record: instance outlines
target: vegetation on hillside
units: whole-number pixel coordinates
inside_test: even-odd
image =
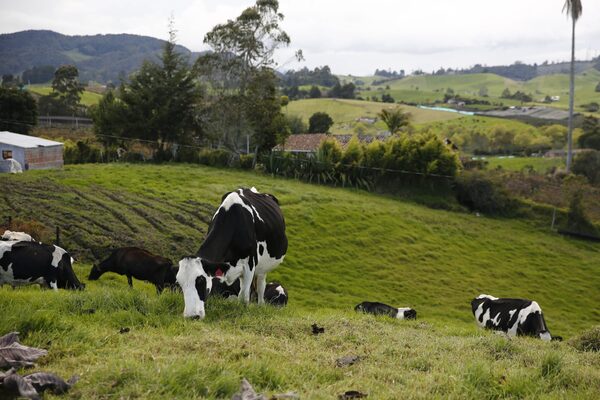
[[[40,220],[48,227],[62,226],[62,244],[77,256],[76,273],[87,285],[85,292],[41,291],[36,288],[0,288],[0,331],[20,330],[25,344],[52,349],[50,356],[40,360],[42,368],[65,376],[82,375],[69,396],[85,398],[127,397],[164,398],[230,398],[244,376],[260,391],[270,394],[294,391],[304,398],[331,398],[348,390],[359,390],[379,399],[442,397],[470,398],[553,397],[592,397],[600,390],[597,354],[578,350],[565,343],[548,343],[526,338],[510,340],[475,328],[468,300],[480,293],[536,299],[542,306],[550,331],[589,348],[594,339],[585,331],[600,323],[598,290],[598,256],[596,245],[564,238],[521,221],[488,218],[462,213],[433,210],[408,202],[351,190],[322,187],[259,175],[186,165],[149,166],[113,164],[68,167],[61,171],[32,171],[25,175],[0,177],[0,214]],[[286,218],[290,249],[284,263],[268,277],[283,283],[291,295],[287,309],[241,305],[235,302],[210,300],[205,321],[186,321],[182,318],[183,300],[179,293],[156,294],[152,285],[136,281],[130,290],[124,277],[113,275],[91,283],[85,279],[93,261],[103,257],[115,246],[139,245],[174,259],[196,251],[223,193],[240,186],[255,186],[278,197]],[[355,314],[351,307],[366,299],[413,307],[419,312],[417,321],[402,321]],[[335,360],[348,354],[362,357],[355,366],[336,368]],[[314,322],[326,328],[324,333],[315,337],[309,330]],[[125,326],[131,332],[118,334]]]

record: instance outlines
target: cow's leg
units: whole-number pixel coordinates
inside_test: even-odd
[[[127,275],[127,277],[128,285],[131,287],[129,288],[133,288],[132,280],[132,276],[131,275]]]
[[[264,304],[264,296],[266,285],[266,274],[261,274],[256,276],[257,284],[257,300],[259,305]]]
[[[238,298],[244,302],[244,303],[249,304],[250,300],[251,287],[254,273],[254,270],[251,270],[248,264],[246,263],[243,268],[243,272],[240,281],[240,292]]]

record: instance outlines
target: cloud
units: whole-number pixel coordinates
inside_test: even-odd
[[[291,49],[281,51],[276,55],[280,63],[286,62],[295,49],[303,49],[307,61],[301,65],[313,66],[329,64],[336,73],[371,74],[375,68],[431,69],[446,66],[464,67],[477,63],[487,64],[510,63],[516,60],[537,61],[569,58],[570,22],[561,12],[564,0],[506,0],[500,3],[478,0],[369,0],[280,0],[280,10],[285,16],[283,26],[292,38]],[[142,1],[90,0],[85,2],[72,0],[0,0],[0,27],[2,33],[31,29],[50,29],[66,34],[133,33],[166,39],[168,18],[173,13],[179,43],[195,51],[204,50],[203,36],[215,25],[236,17],[244,8],[253,4],[254,0],[202,0]],[[600,55],[600,1],[584,3],[584,13],[577,26],[579,56]]]

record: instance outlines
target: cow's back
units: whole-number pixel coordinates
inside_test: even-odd
[[[57,269],[51,265],[52,261],[53,246],[43,244],[36,242],[21,241],[17,242],[2,242],[0,252],[0,267],[4,271],[8,272],[9,266],[12,271],[12,275],[15,280],[34,280],[40,278],[55,278],[57,273]]]

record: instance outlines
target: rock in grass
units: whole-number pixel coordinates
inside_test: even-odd
[[[368,397],[368,395],[364,393],[354,390],[350,390],[352,391],[347,391],[343,394],[339,395],[338,398],[340,400],[347,400],[364,398]]]
[[[257,394],[249,382],[244,378],[241,383],[240,392],[235,394],[234,395],[231,400],[267,400],[262,394]]]
[[[349,355],[340,358],[336,360],[336,366],[339,367],[343,367],[352,365],[361,360],[359,359],[362,359],[358,356],[353,355]]]
[[[316,323],[314,324],[312,324],[312,333],[313,335],[317,335],[325,332],[325,330],[323,327],[319,327]]]

